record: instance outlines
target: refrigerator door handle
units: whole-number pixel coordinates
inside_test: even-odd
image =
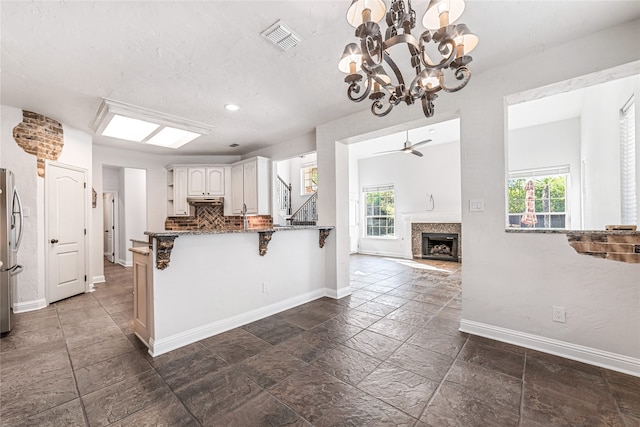
[[[18,264],[15,265],[11,267],[5,268],[0,269],[0,272],[9,272],[12,274],[16,274],[21,272],[23,268],[23,266]]]
[[[15,250],[18,250],[21,243],[22,238],[23,234],[23,227],[24,227],[23,223],[24,219],[22,203],[18,192],[16,188],[14,188],[14,194],[13,215],[18,214],[20,218],[20,227],[18,231],[18,236],[16,240],[15,246]],[[18,209],[16,212],[16,201]]]

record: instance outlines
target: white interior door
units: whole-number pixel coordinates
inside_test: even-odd
[[[54,302],[86,291],[85,243],[87,198],[86,193],[86,171],[69,166],[51,163],[47,164],[46,183],[47,244],[48,249],[47,266],[47,282],[49,303]]]
[[[115,202],[113,193],[103,193],[103,208],[104,240],[104,255],[111,263],[115,263],[115,247],[114,243],[115,225]]]

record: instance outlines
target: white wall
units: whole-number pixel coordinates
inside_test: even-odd
[[[144,240],[148,240],[144,233],[147,229],[146,222],[147,215],[146,208],[147,203],[146,190],[146,170],[142,169],[127,168],[123,168],[124,180],[124,191],[123,195],[125,211],[124,239],[122,239],[125,247],[121,248],[120,257],[125,266],[132,266],[132,253],[126,249],[132,246],[131,239]]]
[[[585,91],[582,115],[582,159],[586,160],[587,170],[587,208],[585,214],[585,229],[603,230],[607,224],[621,224],[621,205],[619,129],[620,109],[633,93],[639,100],[639,77],[635,76],[588,88]],[[639,133],[637,127],[636,134],[636,139]],[[635,165],[639,171],[640,165]]]
[[[14,294],[14,311],[18,312],[36,309],[46,306],[45,272],[46,268],[45,260],[46,240],[45,229],[44,178],[38,177],[36,167],[36,157],[27,153],[15,143],[12,131],[15,126],[22,121],[22,110],[6,106],[1,106],[0,144],[2,148],[1,166],[14,171],[16,178],[16,185],[21,195],[23,206],[30,212],[26,219],[22,243],[18,253],[18,262],[24,266],[23,272],[18,276],[17,284]],[[86,169],[89,184],[92,179],[92,139],[90,135],[63,124],[64,146],[61,154],[57,162]],[[88,219],[87,249],[91,248],[94,241],[91,213]],[[91,211],[91,189],[88,185],[86,204],[87,211]]]
[[[581,159],[580,155],[581,135],[581,118],[573,118],[510,131],[508,142],[508,167],[510,171],[528,170],[569,165],[570,175],[568,182],[568,204],[569,222],[567,228],[581,230]]]
[[[337,226],[335,239],[327,241],[327,281],[335,284],[337,294],[349,293],[348,184],[349,164],[345,143],[358,142],[359,136],[382,130],[386,132],[404,122],[418,121],[427,124],[458,116],[461,120],[462,219],[465,256],[462,273],[463,293],[463,324],[468,331],[474,325],[474,332],[539,348],[556,343],[551,351],[620,369],[632,369],[634,363],[640,364],[640,289],[637,285],[640,274],[640,265],[602,260],[576,253],[562,234],[518,234],[505,232],[505,186],[506,160],[505,156],[506,126],[505,97],[514,94],[639,60],[640,54],[636,49],[628,49],[623,41],[640,39],[640,21],[634,21],[559,46],[549,46],[524,58],[474,75],[465,90],[452,94],[443,94],[436,102],[436,117],[423,119],[421,108],[401,106],[384,118],[373,117],[365,104],[363,112],[319,126],[316,133],[318,162],[323,184],[320,188],[319,214],[321,223]],[[551,322],[551,305],[561,305],[567,308],[567,322],[563,324]],[[469,199],[484,199],[484,212],[468,212]],[[554,64],[548,72],[540,73],[539,64]]]
[[[152,352],[156,355],[275,313],[325,295],[326,276],[324,266],[325,251],[318,246],[318,230],[287,230],[274,233],[264,256],[258,254],[258,233],[240,233],[201,235],[181,235],[175,239],[169,266],[163,270],[153,268],[155,329]]]
[[[411,223],[415,218],[425,215],[437,215],[441,218],[437,222],[460,222],[461,196],[460,146],[458,141],[443,144],[429,145],[422,148],[423,157],[398,153],[361,159],[358,166],[359,174],[357,191],[361,201],[360,206],[359,253],[412,258],[411,241]],[[365,237],[364,209],[366,207],[362,197],[362,189],[367,186],[393,184],[395,193],[395,238],[385,238]],[[430,201],[430,195],[434,200],[434,206]]]

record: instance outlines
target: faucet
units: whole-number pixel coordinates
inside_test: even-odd
[[[248,228],[247,208],[246,203],[245,202],[244,204],[243,202],[242,216],[243,214],[243,224],[244,230],[247,230]]]

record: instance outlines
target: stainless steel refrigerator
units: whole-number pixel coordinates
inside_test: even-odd
[[[0,168],[0,264],[0,317],[0,333],[5,333],[11,331],[11,316],[12,294],[18,274],[23,267],[17,263],[17,253],[22,238],[23,224],[23,212],[20,198],[15,186],[14,174],[9,170]]]

